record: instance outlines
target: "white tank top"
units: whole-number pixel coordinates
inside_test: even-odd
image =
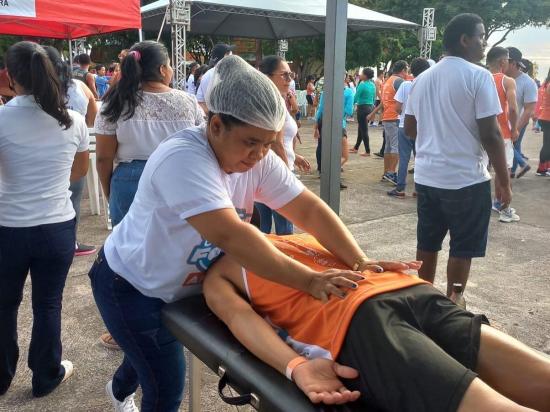
[[[296,136],[298,129],[296,122],[290,113],[287,110],[285,122],[283,130],[284,138],[283,144],[288,161],[289,168],[293,171],[294,169],[295,154],[293,145],[294,137]]]
[[[68,108],[77,112],[84,116],[86,115],[88,104],[88,99],[81,87],[78,80],[72,79],[70,82],[69,87],[67,93],[67,106]]]

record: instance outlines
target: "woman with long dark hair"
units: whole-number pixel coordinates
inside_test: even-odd
[[[120,80],[108,90],[104,98],[102,109],[95,122],[97,145],[97,169],[104,193],[109,199],[109,207],[113,226],[119,223],[127,212],[134,197],[142,170],[148,158],[162,140],[175,132],[187,127],[200,125],[203,121],[203,114],[194,97],[182,91],[169,88],[173,73],[167,50],[162,44],[152,41],[144,41],[134,45],[122,60]]]
[[[104,195],[109,199],[109,207],[112,224],[116,226],[126,214],[134,198],[145,163],[160,142],[177,131],[202,124],[204,114],[195,97],[185,92],[169,88],[173,73],[167,50],[160,42],[144,41],[134,45],[122,59],[120,79],[110,88],[104,97],[102,109],[95,121],[97,168]],[[114,349],[119,349],[109,333],[105,333],[100,339],[104,346]]]
[[[30,270],[32,290],[33,324],[28,363],[32,373],[32,394],[37,397],[47,395],[72,374],[72,362],[61,359],[61,303],[66,278],[73,259],[75,247],[75,212],[70,201],[69,176],[80,177],[86,174],[88,166],[88,133],[84,118],[77,113],[67,109],[65,98],[58,76],[44,49],[36,43],[24,41],[15,44],[8,49],[6,62],[10,86],[17,96],[0,109],[0,396],[7,391],[15,374],[19,352],[17,341],[17,312],[22,299],[25,280]]]

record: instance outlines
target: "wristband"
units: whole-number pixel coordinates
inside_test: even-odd
[[[299,356],[294,358],[288,363],[286,368],[285,375],[290,381],[293,381],[292,377],[292,373],[295,368],[300,365],[307,362],[309,360],[303,356]]]
[[[362,263],[369,261],[369,259],[365,256],[361,256],[357,258],[356,258],[352,266],[352,270],[354,271],[357,271]]]

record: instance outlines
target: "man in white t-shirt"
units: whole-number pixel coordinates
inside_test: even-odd
[[[406,104],[409,96],[413,81],[405,81],[399,88],[394,98],[396,102],[395,109],[399,115],[398,140],[399,164],[397,178],[397,187],[387,192],[388,195],[399,199],[405,198],[405,191],[408,165],[411,155],[415,150],[415,142],[404,133],[404,123]],[[415,78],[430,67],[428,60],[421,58],[415,58],[410,65],[411,72]]]
[[[519,114],[519,118],[517,126],[520,135],[514,143],[514,159],[511,171],[511,176],[514,177],[519,164],[520,169],[517,175],[518,178],[524,175],[528,169],[528,165],[521,151],[521,145],[524,134],[528,124],[534,112],[538,95],[537,84],[527,74],[522,71],[526,67],[522,61],[522,55],[521,51],[514,47],[507,47],[509,54],[509,65],[505,74],[515,80],[516,84],[516,97]]]
[[[202,77],[199,86],[196,91],[197,100],[199,104],[206,114],[208,113],[208,109],[206,105],[206,93],[213,73],[213,69],[221,59],[232,54],[233,49],[234,50],[235,46],[222,43],[218,43],[212,48],[209,64],[210,68]]]
[[[460,14],[452,19],[446,27],[443,42],[448,54],[436,65],[421,75],[413,84],[407,104],[404,128],[406,135],[416,139],[415,180],[418,199],[417,258],[424,262],[419,274],[424,279],[433,282],[436,270],[438,253],[446,234],[450,232],[450,250],[447,271],[447,296],[451,295],[453,284],[458,283],[464,288],[469,277],[471,258],[485,256],[491,207],[490,175],[487,169],[487,154],[497,175],[501,201],[506,207],[512,198],[503,141],[499,131],[496,116],[502,112],[494,81],[490,72],[476,64],[483,58],[486,44],[483,20],[475,14]]]

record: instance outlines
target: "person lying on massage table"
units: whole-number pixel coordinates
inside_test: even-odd
[[[341,290],[342,299],[332,297],[326,304],[303,292],[272,282],[244,269],[229,257],[225,256],[209,269],[204,284],[204,292],[208,306],[227,325],[238,340],[260,359],[293,380],[313,403],[339,404],[359,399],[365,406],[388,411],[442,411],[550,411],[550,361],[511,337],[489,326],[486,318],[461,309],[430,284],[413,275],[396,272],[377,273],[365,271],[366,277],[355,290]],[[269,239],[278,250],[315,270],[340,269],[347,267],[308,235],[275,236],[270,234]]]

